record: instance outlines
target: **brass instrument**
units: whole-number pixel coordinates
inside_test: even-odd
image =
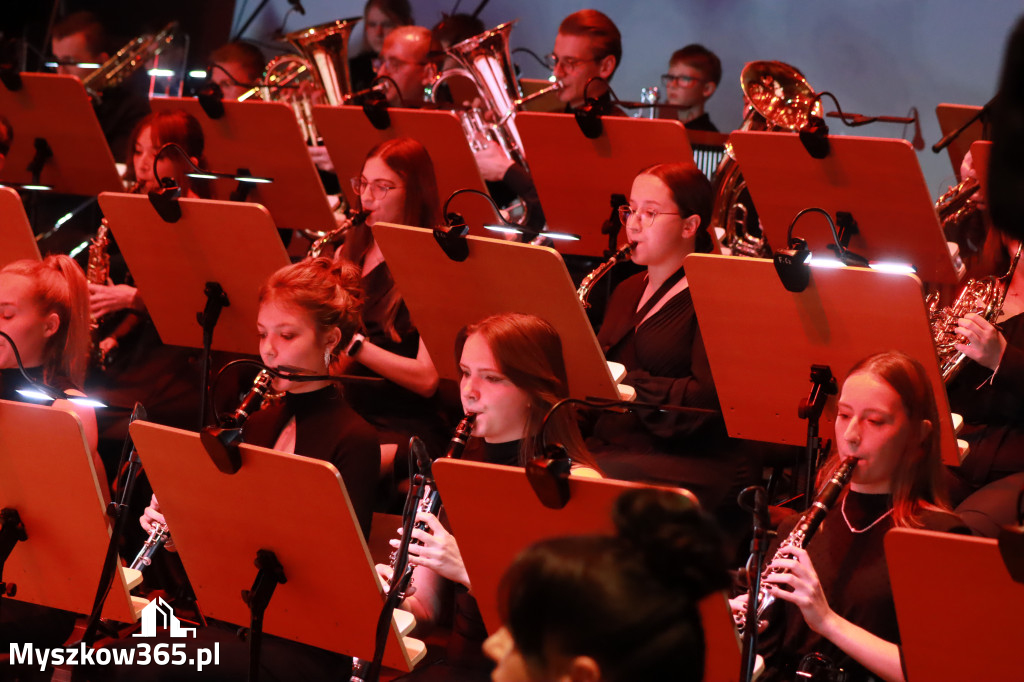
[[[595,283],[601,278],[616,264],[621,261],[627,260],[631,257],[635,244],[633,243],[628,243],[614,253],[610,258],[584,277],[577,291],[577,296],[585,310],[591,307],[588,301],[590,294]]]
[[[965,339],[956,333],[958,321],[970,313],[976,313],[994,325],[1002,310],[1006,290],[1011,281],[1024,247],[1024,242],[1017,249],[1007,272],[999,277],[991,276],[979,279],[972,279],[967,282],[952,305],[939,309],[939,292],[932,292],[926,298],[931,328],[944,380],[948,383],[958,374],[963,365],[966,356],[954,347],[956,343],[964,344]]]
[[[935,203],[935,209],[947,241],[953,241],[959,245],[961,258],[969,258],[981,253],[987,234],[987,226],[985,220],[982,201],[978,198],[980,183],[976,177],[968,176],[956,185],[949,188]]]
[[[816,94],[801,73],[790,65],[776,61],[760,61],[747,63],[741,73],[741,87],[747,103],[747,109],[739,130],[797,131],[806,124]],[[721,228],[726,232],[722,242],[735,255],[759,257],[771,257],[771,250],[758,225],[748,225],[747,208],[739,199],[747,188],[731,146],[727,142],[725,152],[714,174],[714,199],[710,229]],[[814,115],[821,115],[821,104],[814,102]]]
[[[315,233],[317,237],[310,246],[307,252],[307,258],[316,258],[326,254],[324,252],[343,244],[349,231],[353,228],[364,223],[370,212],[366,211],[359,211],[348,216],[348,221],[331,231]]]
[[[337,106],[345,103],[352,90],[348,59],[348,51],[350,36],[360,17],[332,21],[286,34],[284,38],[300,53],[276,57],[268,63],[263,76],[257,86],[264,101],[284,101],[292,107],[306,139],[315,145],[319,138],[312,114],[312,106],[322,103]],[[251,93],[247,93],[241,98],[248,98]]]
[[[148,61],[160,53],[176,38],[179,28],[178,21],[168,23],[157,35],[143,34],[129,42],[102,65],[82,79],[83,85],[90,96],[100,99],[103,91],[121,84]]]
[[[766,610],[775,600],[771,585],[763,581],[772,574],[783,572],[778,568],[773,566],[774,561],[788,556],[792,548],[802,548],[806,547],[851,477],[859,460],[855,458],[850,458],[841,464],[829,480],[824,485],[811,505],[802,515],[799,521],[787,537],[782,541],[772,559],[765,567],[761,575],[762,580],[758,594],[758,609],[752,624],[755,628],[761,620]],[[745,615],[737,614],[736,621],[741,633],[750,621],[749,612]]]
[[[480,150],[490,141],[496,141],[509,159],[527,168],[522,142],[515,123],[515,115],[526,102],[563,87],[561,82],[556,82],[524,98],[513,68],[509,44],[509,34],[516,21],[501,24],[495,28],[451,46],[446,52],[460,66],[442,71],[429,87],[428,100],[434,103],[440,83],[454,76],[463,76],[475,84],[484,103],[484,110],[473,109],[457,112],[474,152]]]

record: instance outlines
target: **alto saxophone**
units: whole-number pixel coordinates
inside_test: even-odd
[[[774,555],[761,574],[761,582],[758,594],[758,608],[753,622],[755,628],[762,619],[765,611],[776,601],[772,588],[765,580],[768,576],[784,572],[773,565],[775,560],[784,558],[790,554],[793,548],[804,548],[810,541],[830,509],[835,503],[840,493],[849,481],[858,462],[857,458],[848,458],[837,470],[819,492],[811,506],[804,512],[796,526],[782,542]],[[736,624],[742,633],[749,621],[749,611],[746,616],[741,614],[736,615]]]
[[[965,343],[965,339],[956,332],[959,320],[970,313],[978,314],[993,325],[1001,313],[1006,291],[1011,281],[1021,255],[1023,242],[1018,248],[1006,273],[1000,277],[991,276],[979,279],[972,279],[967,282],[952,305],[941,309],[938,306],[939,292],[932,292],[926,299],[933,338],[939,358],[943,379],[948,383],[956,376],[964,365],[965,355],[954,346]]]
[[[609,259],[600,265],[587,275],[582,281],[577,291],[577,296],[585,310],[591,307],[588,301],[592,289],[595,283],[602,277],[616,264],[620,261],[628,260],[630,258],[635,245],[634,243],[628,243],[614,253]]]
[[[328,248],[342,245],[347,237],[348,232],[353,228],[363,224],[371,212],[362,210],[349,216],[348,221],[344,224],[331,231],[323,233],[312,243],[307,252],[307,258],[316,258],[322,256]]]

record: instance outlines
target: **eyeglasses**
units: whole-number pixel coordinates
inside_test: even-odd
[[[662,74],[661,79],[662,84],[666,86],[686,87],[701,80],[700,78],[684,75]]]
[[[641,228],[646,229],[650,228],[656,218],[660,215],[681,215],[677,212],[671,212],[657,211],[653,209],[646,209],[638,210],[626,205],[618,207],[619,218],[623,226],[626,226],[631,216],[636,215]]]
[[[358,178],[354,177],[350,179],[351,185],[356,194],[361,196],[368,187],[369,189],[371,198],[376,201],[383,200],[390,190],[402,189],[400,187],[387,184],[386,182],[379,180],[370,182],[361,177]]]
[[[411,65],[424,66],[428,62],[420,61],[410,61],[404,60],[394,57],[385,57],[381,58],[377,58],[372,61],[372,65],[375,72],[379,72],[382,67],[386,66],[389,72],[394,72],[405,66]]]
[[[559,57],[552,52],[544,57],[544,63],[553,71],[560,65],[566,73],[573,73],[583,62],[596,62],[600,60],[593,58],[587,58]]]

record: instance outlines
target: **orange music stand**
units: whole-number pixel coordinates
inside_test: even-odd
[[[434,165],[441,204],[456,190],[466,188],[488,192],[457,116],[451,111],[388,108],[391,126],[381,131],[372,125],[360,106],[329,107],[316,105],[314,112],[316,123],[339,175],[343,191],[350,205],[358,205],[348,178],[359,176],[367,153],[378,144],[386,140],[409,136],[425,146]],[[449,209],[463,215],[474,234],[483,234],[482,225],[500,223],[491,206],[484,198],[470,195],[454,200]]]
[[[1018,680],[1021,676],[1020,645],[1020,615],[1024,610],[1024,585],[1012,580],[995,539],[969,537],[916,529],[896,528],[886,534],[884,544],[900,634],[904,665],[908,679],[935,682],[960,682],[964,680]]]
[[[36,140],[45,140],[53,154],[42,166],[39,181],[61,193],[89,196],[105,191],[117,191],[123,188],[113,158],[85,89],[77,78],[66,75],[21,73],[22,88],[15,92],[0,84],[0,111],[10,122],[14,131],[14,139],[0,176],[0,182],[27,184],[32,182],[33,176],[28,167],[36,155]]]
[[[4,245],[0,253],[0,269],[10,262],[23,259],[40,260],[41,256],[19,194],[11,188],[5,187],[0,187],[0,244]]]
[[[250,588],[257,573],[253,563],[258,550],[271,550],[283,568],[286,581],[276,588],[266,610],[263,632],[342,654],[368,659],[373,658],[376,626],[385,597],[340,474],[327,462],[248,445],[240,446],[241,468],[234,474],[221,473],[205,451],[198,434],[136,420],[129,429],[171,530],[175,545],[206,615],[248,628],[250,611],[238,594]],[[422,642],[404,636],[414,625],[409,613],[396,611],[383,661],[386,666],[407,671],[426,653]]]
[[[502,624],[498,608],[498,588],[501,577],[521,551],[541,540],[564,536],[615,533],[610,514],[615,501],[625,491],[650,487],[631,482],[569,477],[570,499],[564,508],[555,510],[544,506],[536,496],[522,468],[439,458],[433,465],[433,471],[453,533],[456,537],[486,628],[493,634]],[[709,595],[700,605],[705,626],[707,654],[705,680],[735,680],[740,667],[740,645],[725,593]],[[674,488],[696,507],[698,502],[689,491]],[[501,491],[501,503],[496,503],[494,491]]]
[[[111,534],[103,487],[107,484],[97,476],[80,421],[76,414],[46,406],[0,401],[0,508],[17,510],[28,538],[16,544],[3,567],[3,582],[18,589],[8,598],[83,614],[90,614],[103,568]],[[126,623],[135,622],[146,600],[132,597],[128,591],[142,580],[138,572],[122,567],[116,573],[102,613],[103,617]]]
[[[962,179],[960,175],[960,168],[964,157],[974,142],[984,139],[987,120],[984,116],[969,126],[954,140],[946,148],[954,173],[958,181]],[[964,125],[970,119],[975,116],[983,109],[979,106],[940,103],[936,107],[936,114],[942,135],[944,137]]]
[[[571,396],[618,399],[618,393],[606,361],[560,255],[553,249],[473,236],[466,237],[470,255],[461,263],[448,258],[430,230],[380,223],[373,227],[374,236],[440,376],[457,381],[459,376],[453,353],[456,335],[461,328],[492,314],[507,312],[533,313],[556,326],[562,341]]]
[[[258,311],[257,292],[269,275],[290,262],[267,208],[257,204],[195,199],[180,199],[182,217],[177,223],[167,223],[157,214],[148,197],[121,193],[104,193],[99,196],[99,203],[136,282],[162,341],[167,344],[203,348],[203,330],[195,317],[206,305],[205,287],[208,282],[220,283],[230,303],[223,310],[213,338],[212,349],[257,355],[256,321]]]
[[[602,117],[603,134],[594,140],[585,137],[572,115],[522,112],[516,116],[516,124],[522,138],[529,165],[550,230],[581,235],[581,241],[558,241],[556,248],[563,253],[602,257],[609,244],[608,236],[601,234],[600,228],[609,217],[611,210],[610,200],[613,194],[621,194],[628,198],[633,179],[640,170],[656,163],[694,160],[684,125],[677,121],[615,117]],[[624,234],[620,234],[617,245],[625,243]]]
[[[839,388],[852,365],[871,354],[898,348],[922,363],[928,375],[938,407],[943,462],[955,466],[960,460],[945,388],[939,369],[919,278],[908,274],[890,274],[862,268],[811,268],[810,285],[801,293],[788,292],[783,286],[771,260],[694,254],[685,259],[687,277],[726,425],[733,437],[801,446],[806,442],[806,423],[798,417],[797,406],[810,392],[809,372],[812,365],[828,365]],[[832,436],[837,398],[829,397],[820,420],[824,439]]]
[[[183,109],[200,121],[205,137],[204,153],[207,170],[234,174],[240,169],[246,169],[250,175],[273,179],[272,183],[252,185],[245,200],[266,206],[278,227],[283,229],[329,231],[337,228],[332,210],[292,109],[282,102],[223,102],[225,112],[223,117],[211,120],[195,98],[162,98],[151,101],[154,111]],[[229,180],[215,180],[211,182],[214,199],[228,200],[236,188],[236,183]]]
[[[838,212],[850,212],[860,231],[849,240],[849,249],[873,261],[893,261],[912,264],[921,280],[933,283],[952,284],[958,282],[961,275],[955,267],[933,207],[933,201],[913,147],[906,140],[839,136],[829,137],[831,152],[822,160],[812,158],[795,133],[735,131],[729,137],[769,242],[774,249],[786,248],[787,228],[799,211],[809,207],[820,207],[836,218]],[[796,224],[793,234],[806,239],[813,254],[832,255],[826,248],[834,239],[823,216],[808,215]]]

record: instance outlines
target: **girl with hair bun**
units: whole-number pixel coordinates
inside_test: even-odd
[[[613,514],[616,536],[581,536],[543,540],[524,551],[504,574],[498,593],[505,625],[487,640],[483,650],[498,664],[491,677],[496,682],[533,682],[560,679],[620,682],[635,680],[701,681],[704,673],[704,637],[698,603],[706,596],[730,585],[722,546],[715,525],[684,497],[666,490],[645,489],[626,492],[617,502]]]

